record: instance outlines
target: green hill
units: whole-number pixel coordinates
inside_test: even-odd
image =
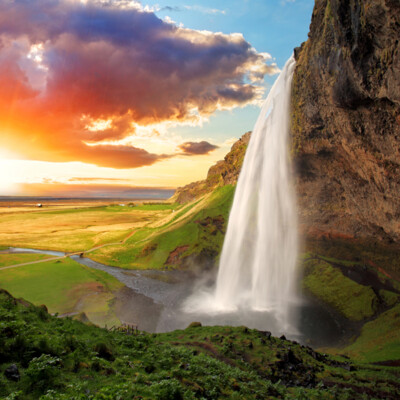
[[[202,327],[196,322],[184,330],[161,334],[150,334],[143,332],[110,331],[67,318],[61,319],[49,315],[44,307],[36,307],[23,300],[17,300],[4,291],[0,291],[0,397],[7,400],[16,399],[69,399],[111,399],[259,399],[343,399],[370,398],[397,399],[400,395],[400,368],[352,362],[345,358],[323,355],[295,342],[273,337],[267,332],[262,332],[241,327]]]

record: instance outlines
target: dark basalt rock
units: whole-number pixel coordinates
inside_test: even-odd
[[[270,339],[272,334],[271,333],[270,331],[260,331],[260,334],[265,337],[265,338]]]
[[[308,40],[294,51],[297,63],[293,79],[292,106],[293,154],[298,171],[297,187],[301,224],[304,233],[309,237],[350,238],[363,239],[372,237],[385,242],[400,242],[400,226],[397,222],[400,216],[400,4],[398,0],[353,1],[337,0],[316,0]]]
[[[5,377],[9,380],[14,381],[16,381],[15,382],[20,380],[20,375],[18,367],[17,368],[16,364],[11,364],[9,367],[8,366],[4,372]]]

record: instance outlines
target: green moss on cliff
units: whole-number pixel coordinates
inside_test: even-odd
[[[365,362],[377,362],[387,360],[400,360],[400,304],[393,308],[385,312],[374,320],[365,324],[362,329],[361,335],[356,339],[354,343],[344,349],[344,353],[358,360]]]
[[[328,304],[347,318],[353,321],[359,321],[374,315],[377,309],[378,300],[373,290],[369,287],[360,285],[343,275],[339,269],[333,267],[325,261],[316,259],[312,259],[305,262],[305,276],[303,280],[303,287],[324,302]]]

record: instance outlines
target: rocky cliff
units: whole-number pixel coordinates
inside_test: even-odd
[[[400,4],[399,0],[316,0],[308,40],[294,51],[297,62],[293,83],[292,109],[293,151],[298,173],[297,186],[302,229],[309,237],[352,238],[360,239],[374,238],[382,242],[400,242]]]
[[[236,142],[233,145],[229,153],[225,156],[224,160],[219,161],[209,169],[206,180],[191,183],[183,187],[179,188],[171,199],[171,201],[175,201],[181,204],[195,199],[220,187],[230,184],[236,184],[250,137],[251,132],[247,132]]]

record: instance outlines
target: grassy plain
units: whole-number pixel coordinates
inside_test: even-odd
[[[162,269],[185,268],[203,258],[215,259],[220,252],[235,187],[227,185],[185,204],[148,203],[129,206],[100,204],[95,207],[77,204],[56,208],[33,209],[21,212],[16,209],[2,213],[0,208],[0,247],[16,246],[69,251],[83,251],[89,257],[101,263],[128,269]],[[364,325],[360,336],[344,349],[331,349],[332,353],[340,352],[362,361],[381,361],[400,357],[399,323],[400,319],[399,300],[400,285],[395,274],[386,273],[385,259],[376,259],[377,265],[363,257],[358,258],[348,252],[338,253],[326,251],[321,247],[303,256],[303,289],[340,313],[349,320]],[[114,292],[121,286],[115,279],[104,273],[86,268],[68,259],[64,259],[0,271],[0,287],[7,289],[16,296],[24,297],[36,304],[46,303],[51,312],[67,313],[84,311],[92,321],[101,325],[117,322],[113,310]],[[0,253],[0,267],[47,257],[39,255],[8,255]],[[376,275],[376,282],[361,284],[345,274],[341,268],[349,268],[357,272],[373,271]]]
[[[21,297],[37,305],[45,304],[51,313],[68,314],[74,315],[83,311],[92,322],[100,325],[109,324],[118,324],[119,322],[113,310],[113,292],[124,286],[109,274],[83,266],[68,257],[60,260],[50,261],[13,268],[0,270],[0,287],[7,290],[16,297]],[[4,266],[20,262],[34,261],[50,257],[36,254],[0,254],[0,265]]]
[[[17,207],[11,208],[0,208],[0,246],[25,247],[39,249],[73,252],[88,250],[96,246],[100,246],[109,243],[116,243],[123,240],[136,229],[148,226],[170,214],[173,206],[167,205],[149,205],[143,204],[135,207],[114,205],[103,205],[95,207],[81,206],[77,202],[67,207],[32,208],[24,211]]]
[[[0,254],[0,268],[3,267],[20,264],[42,260],[44,260],[52,257],[52,256],[44,254],[25,254],[11,253],[9,254]]]
[[[61,207],[54,206],[41,208],[33,207],[29,209],[18,207],[0,208],[0,246],[20,247],[69,252],[87,252],[86,255],[102,263],[127,268],[164,268],[171,252],[180,246],[185,246],[191,252],[199,252],[205,247],[213,246],[217,252],[222,244],[223,234],[220,230],[214,232],[210,241],[205,235],[208,228],[200,224],[199,221],[222,214],[227,217],[233,188],[229,187],[186,205],[159,203],[143,203],[135,205],[101,204],[96,207],[74,203]],[[36,304],[46,304],[50,311],[62,314],[74,314],[83,311],[91,321],[100,325],[119,324],[112,307],[116,299],[113,292],[123,286],[107,274],[82,266],[69,258],[0,270],[0,286],[18,297],[22,297]],[[35,254],[4,254],[0,255],[0,267],[15,265],[42,260],[53,256]]]

